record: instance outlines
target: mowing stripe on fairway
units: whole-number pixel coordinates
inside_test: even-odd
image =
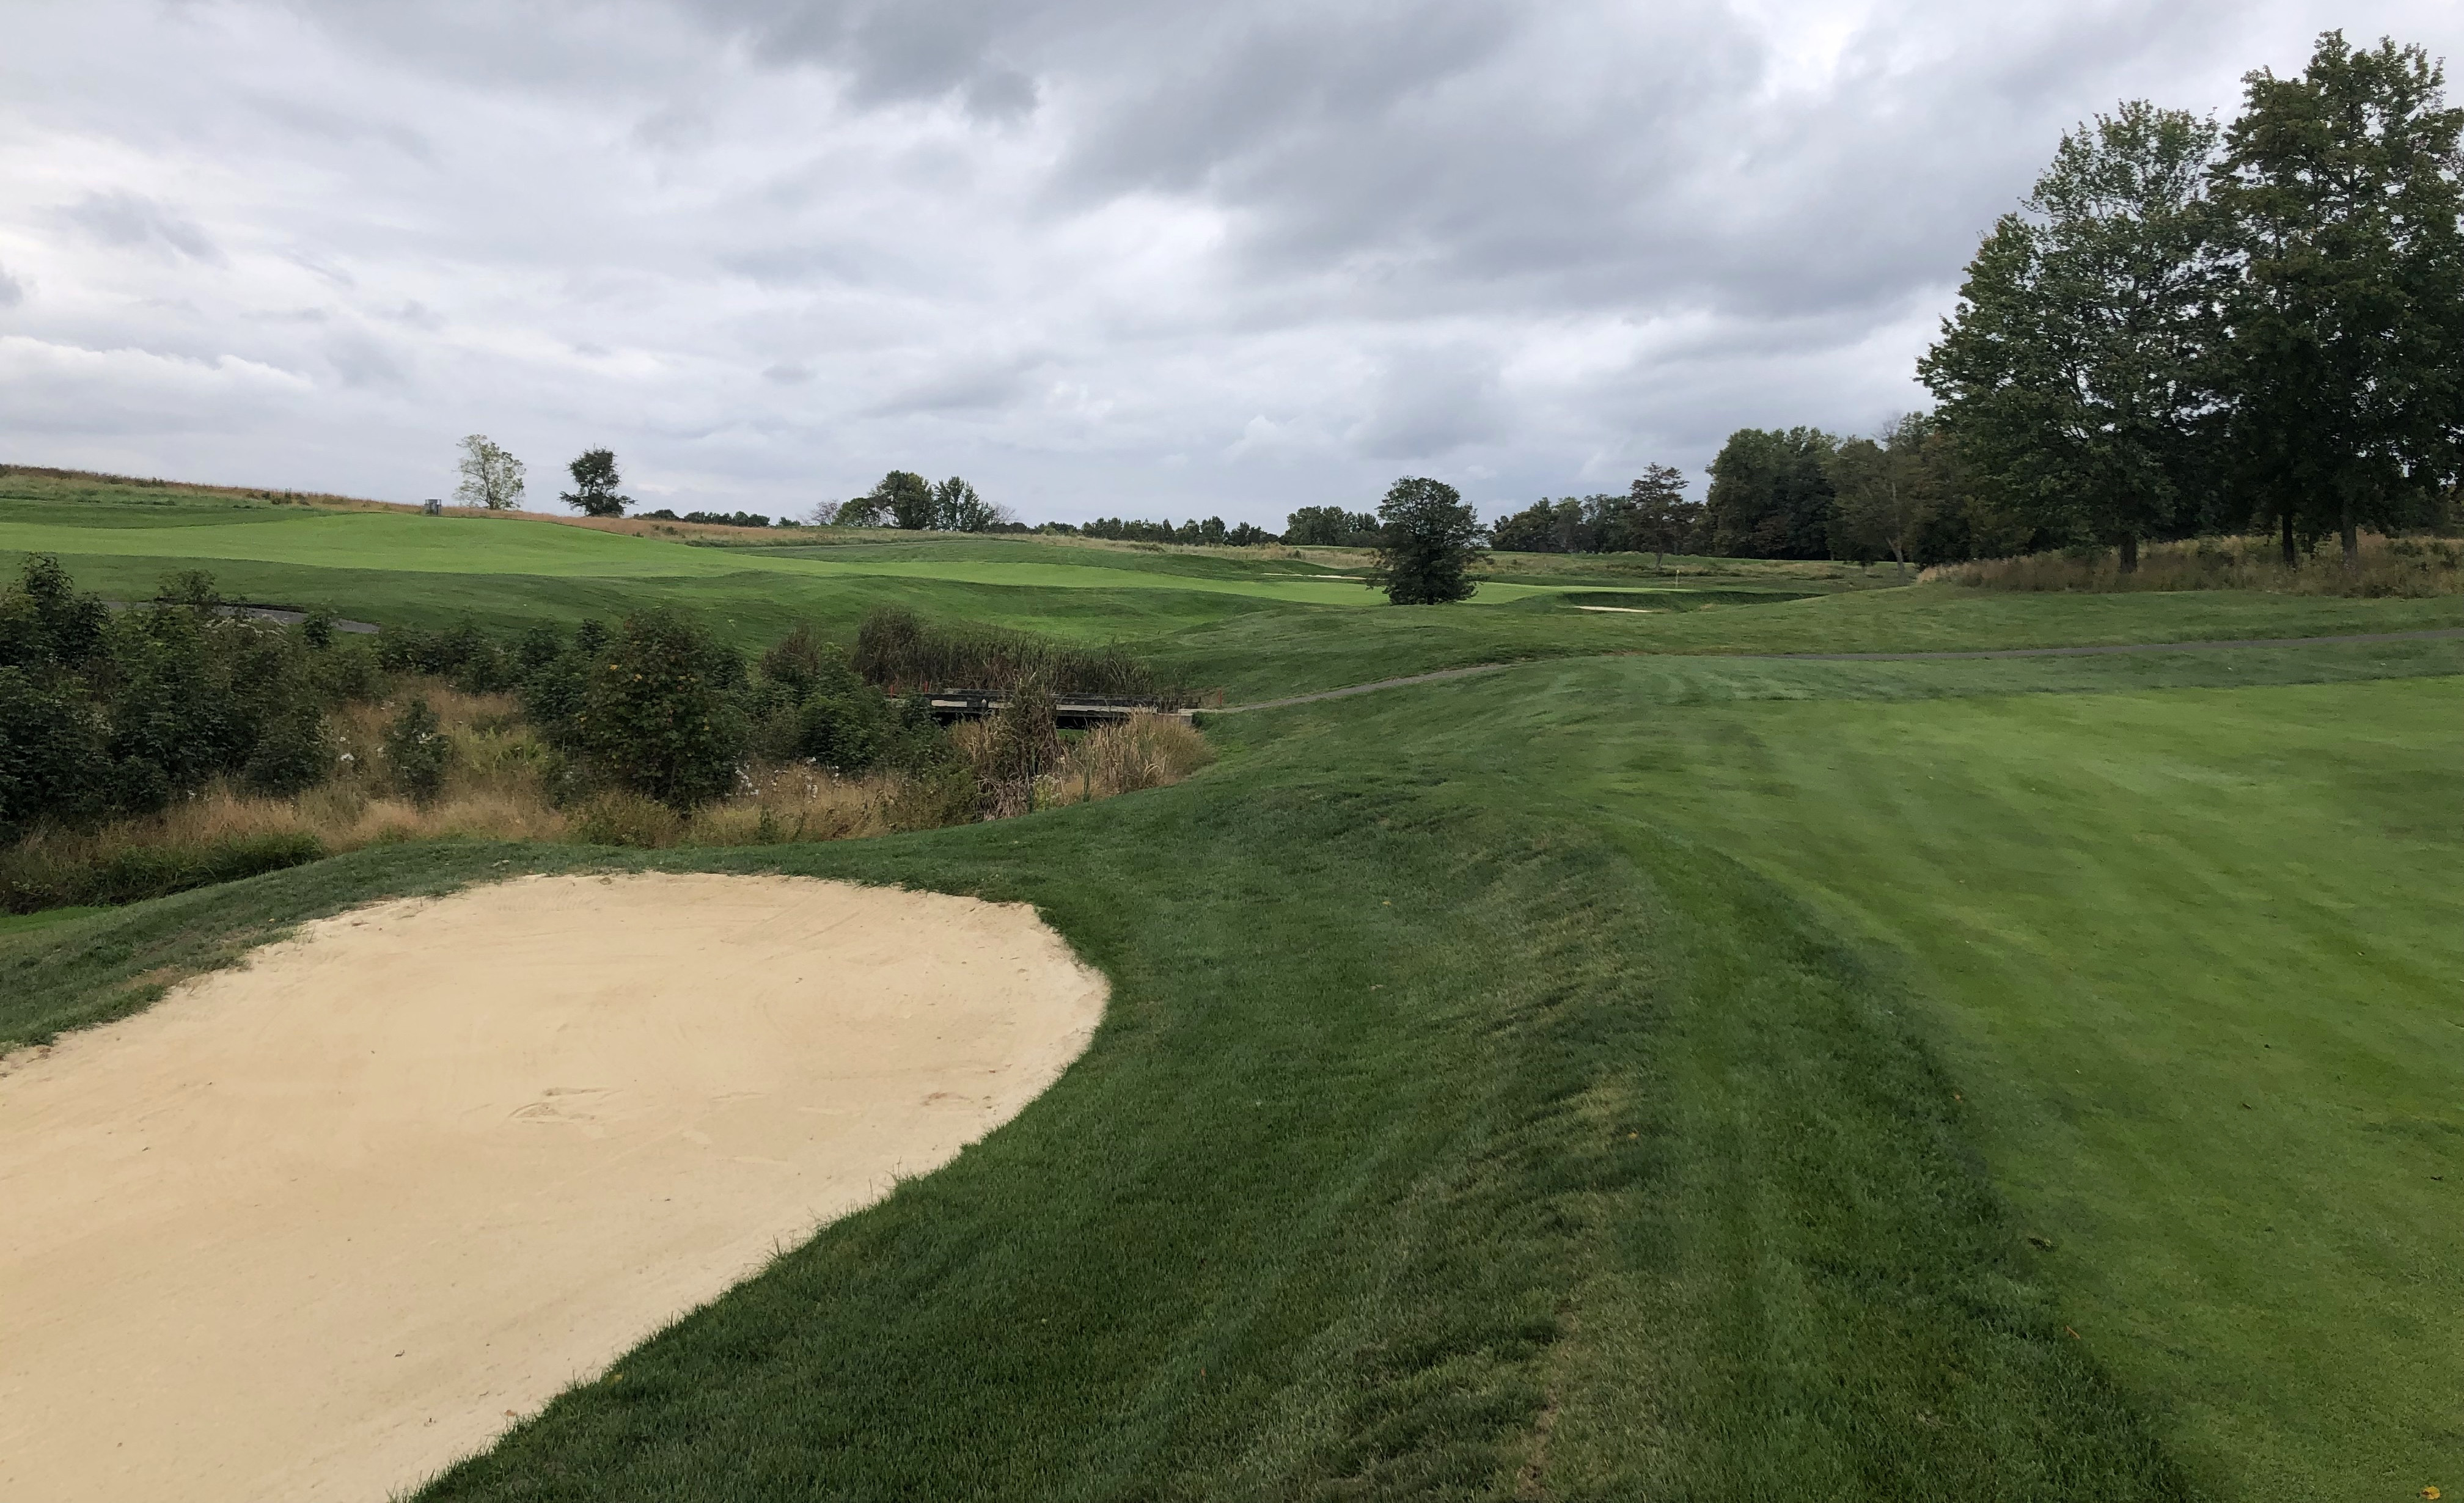
[[[2362,644],[2406,641],[2464,638],[2464,629],[2450,628],[2382,633],[2332,635],[2311,637],[2035,647],[1961,651],[1732,654],[1743,657],[1810,661],[1904,661],[2081,656],[2246,648],[2291,647],[2329,644]]]
[[[1635,652],[1586,656],[1612,657],[1647,656],[1763,661],[1890,662],[2097,656],[2242,648],[2276,648],[2464,639],[2464,629],[2436,629],[2386,633],[2177,643],[2043,647],[1969,651],[1901,652],[1655,654]],[[1497,663],[1429,672],[1213,709],[1215,714],[1275,708],[1338,699],[1380,690],[1491,673],[1521,664]]]

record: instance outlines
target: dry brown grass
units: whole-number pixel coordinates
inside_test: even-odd
[[[2233,589],[2294,595],[2422,598],[2464,593],[2464,543],[2436,537],[2409,538],[2365,534],[2361,536],[2357,566],[2348,570],[2331,547],[2287,570],[2277,539],[2262,537],[2203,538],[2147,546],[2134,574],[2122,574],[2113,550],[2097,554],[2047,553],[2013,558],[1934,566],[1920,578],[2002,591],[2091,593]]]
[[[1099,728],[1066,745],[1058,768],[1037,780],[1037,807],[1077,803],[1177,783],[1214,760],[1214,753],[1200,733],[1185,718],[1141,712],[1119,724]]]

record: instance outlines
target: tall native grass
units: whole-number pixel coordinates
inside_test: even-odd
[[[1004,777],[989,749],[997,721],[971,722],[953,729],[958,763],[938,773],[874,772],[849,776],[805,763],[755,763],[740,769],[734,793],[684,814],[637,794],[612,790],[561,805],[552,795],[555,756],[522,718],[516,695],[467,693],[439,679],[405,679],[383,702],[354,703],[331,713],[325,724],[336,769],[327,780],[293,797],[253,795],[229,779],[216,779],[157,813],[85,828],[41,827],[0,853],[0,911],[123,903],[248,876],[384,842],[454,838],[651,847],[766,845],[855,839],[998,817],[1177,783],[1213,759],[1201,735],[1177,716],[1140,714],[1124,723],[1053,739],[1053,752],[1032,768],[1032,787]],[[386,761],[385,730],[412,700],[425,700],[451,750],[441,786],[425,800],[412,795]]]
[[[2143,550],[2137,571],[2123,574],[2113,550],[2067,551],[1935,566],[1925,571],[1921,579],[2012,592],[2158,592],[2233,589],[2294,595],[2384,598],[2424,598],[2464,593],[2464,542],[2434,537],[2395,537],[2365,533],[2355,566],[2347,568],[2334,548],[2301,556],[2296,567],[2285,567],[2277,539],[2253,536],[2208,537],[2149,545]]]
[[[1139,711],[1123,721],[1074,735],[1059,734],[1048,755],[1022,765],[1017,753],[1018,734],[998,715],[954,727],[952,740],[973,773],[985,817],[1006,817],[1042,809],[1080,803],[1177,783],[1214,760],[1213,751],[1191,723],[1176,715]]]
[[[1032,679],[1057,692],[1178,700],[1176,690],[1158,684],[1153,672],[1119,644],[1087,648],[1015,630],[971,625],[931,624],[903,607],[875,607],[861,622],[851,664],[866,681],[891,692],[972,689],[1004,693]]]

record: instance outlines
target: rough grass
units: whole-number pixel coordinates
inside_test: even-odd
[[[2311,552],[2293,568],[2285,567],[2277,539],[2251,536],[2213,537],[2155,544],[2144,549],[2136,572],[2122,573],[2117,555],[2108,549],[2084,555],[2064,552],[1932,567],[1921,578],[1990,590],[2031,592],[2172,592],[2201,590],[2239,590],[2293,595],[2412,599],[2464,594],[2464,542],[2434,537],[2412,538],[2363,534],[2355,565],[2347,569],[2338,554]]]

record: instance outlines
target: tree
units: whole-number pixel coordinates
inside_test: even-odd
[[[1827,558],[1830,555],[1828,528],[1834,490],[1826,468],[1838,440],[1816,428],[1799,427],[1787,430],[1740,429],[1730,436],[1707,471],[1711,477],[1702,525],[1708,533],[1709,551],[1716,555],[1785,558]]]
[[[933,527],[944,531],[985,534],[1014,519],[1004,508],[983,501],[972,486],[960,477],[953,476],[933,489]]]
[[[463,455],[457,467],[461,477],[454,493],[459,503],[494,511],[517,509],[524,491],[524,464],[483,435],[472,434],[460,442]]]
[[[904,530],[932,530],[938,514],[938,500],[934,487],[919,474],[906,471],[891,471],[879,482],[871,494],[893,527]]]
[[[2353,50],[2337,31],[2323,33],[2302,76],[2281,79],[2263,70],[2247,76],[2245,109],[2231,128],[2210,189],[2243,273],[2227,304],[2225,359],[2235,452],[2254,509],[2277,524],[2287,564],[2295,561],[2297,534],[2340,534],[2346,567],[2356,566],[2360,525],[2387,526],[2421,517],[2464,470],[2464,248],[2458,147],[2464,111],[2443,105],[2443,70],[2418,46]]]
[[[615,457],[611,450],[603,447],[585,451],[570,463],[568,468],[576,488],[574,491],[561,493],[563,502],[593,517],[619,517],[632,499],[616,492],[621,480]]]
[[[1284,543],[1292,546],[1334,546],[1374,547],[1379,524],[1375,515],[1368,513],[1351,513],[1334,505],[1301,508],[1287,515]]]
[[[1392,604],[1446,603],[1469,599],[1477,587],[1466,576],[1479,552],[1482,528],[1474,508],[1463,502],[1454,488],[1430,479],[1408,477],[1395,482],[1377,511],[1382,529],[1367,583],[1385,590]]]
[[[2210,446],[2216,308],[2226,283],[2201,186],[2218,136],[2214,122],[2135,100],[2066,136],[2020,212],[2002,217],[1970,264],[1958,307],[1918,370],[1942,404],[1940,417],[1976,468],[2035,523],[2057,534],[2118,545],[2124,573],[2135,569],[2142,538],[2175,535],[2194,526],[2213,468]]]
[[[1631,484],[1622,512],[1621,551],[1649,551],[1655,555],[1655,568],[1663,567],[1666,554],[1683,551],[1694,541],[1703,522],[1705,504],[1686,499],[1684,491],[1687,482],[1683,472],[1673,466],[1655,464],[1647,467],[1643,475]]]
[[[1596,544],[1596,529],[1588,518],[1584,501],[1571,496],[1558,500],[1541,498],[1520,512],[1503,517],[1490,529],[1490,545],[1500,551],[1572,554],[1595,551]]]
[[[1929,417],[1909,413],[1887,422],[1875,437],[1846,440],[1835,454],[1830,467],[1835,491],[1833,540],[1864,559],[1881,552],[1893,558],[1899,579],[1904,580],[1909,559],[1941,497],[1925,448],[1934,432]]]

